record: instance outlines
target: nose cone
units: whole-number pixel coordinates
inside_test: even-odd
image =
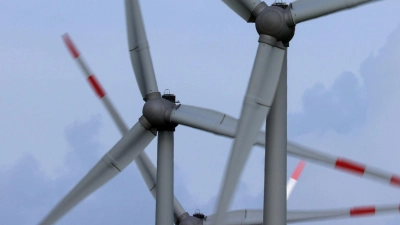
[[[180,222],[179,225],[201,225],[203,224],[203,220],[192,216],[189,216],[187,217]]]
[[[265,9],[257,16],[256,21],[256,26],[257,32],[261,35],[266,35],[271,36],[284,43],[287,43],[293,38],[295,29],[293,27],[289,27],[286,22],[285,15],[285,9],[277,6],[270,6]]]

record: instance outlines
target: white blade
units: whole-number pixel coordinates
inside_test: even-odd
[[[118,128],[123,135],[129,130],[123,121],[110,100],[109,100],[105,91],[102,87],[89,67],[85,62],[82,55],[79,52],[75,45],[70,38],[68,34],[65,34],[62,36],[65,43],[73,57],[76,60],[84,75],[87,79],[93,90],[105,106],[108,111],[112,117]]]
[[[289,155],[335,169],[374,180],[384,181],[383,182],[400,188],[400,176],[393,173],[386,172],[382,170],[346,159],[341,157],[333,156],[326,153],[302,146],[288,140],[287,149]],[[220,135],[233,138],[236,137],[235,131],[238,123],[237,119],[223,113],[198,107],[185,105],[182,105],[173,111],[170,118],[171,122],[214,133]],[[256,135],[255,145],[263,147],[265,146],[265,133],[260,131]]]
[[[141,92],[143,99],[145,99],[146,95],[153,92],[158,92],[158,89],[156,80],[152,61],[149,49],[149,45],[147,39],[144,26],[141,12],[140,7],[138,0],[125,0],[125,4],[127,27],[129,49],[130,53],[131,61],[135,74],[137,82]]]
[[[365,216],[369,216],[385,214],[390,213],[399,213],[400,205],[387,205],[385,206],[367,206],[355,207],[348,209],[321,210],[309,211],[288,211],[287,216],[287,222],[292,223],[309,221],[320,220],[326,220],[336,218],[345,218]]]
[[[85,76],[89,82],[96,94],[105,106],[107,110],[116,124],[121,134],[124,135],[128,132],[128,128],[117,111],[112,103],[109,99],[107,94],[100,84],[94,76],[95,76],[91,71],[76,47],[68,35],[69,34],[64,34],[63,37],[64,41],[72,55],[74,59],[76,59]],[[155,167],[145,152],[142,152],[136,159],[135,161],[144,180],[154,198],[156,197],[156,169]],[[174,214],[176,218],[186,212],[181,205],[178,200],[174,197]]]
[[[255,143],[257,135],[268,113],[273,101],[281,72],[285,50],[266,44],[260,42],[258,49],[249,84],[243,105],[236,136],[225,173],[223,183],[217,203],[216,218],[215,224],[223,224],[224,218],[223,213],[227,211],[236,188],[236,186],[249,154],[252,146]]]
[[[290,7],[293,20],[295,24],[326,15],[339,11],[355,7],[367,3],[371,3],[379,0],[319,0],[298,0],[293,2]]]
[[[147,146],[154,138],[154,134],[142,127],[140,123],[138,122],[129,130],[127,134],[122,137],[117,143],[89,172],[67,195],[50,213],[40,224],[41,225],[53,224],[55,222],[81,201],[96,190],[114,177],[133,161]]]
[[[389,173],[373,167],[369,166],[340,157],[332,156],[328,154],[311,149],[289,141],[287,145],[288,151],[292,155],[309,161],[313,161],[326,166],[354,174],[360,176],[365,177],[376,180],[382,181],[385,183],[400,187],[400,176],[395,174]]]
[[[287,198],[288,200],[290,196],[301,174],[303,169],[304,169],[305,165],[305,161],[300,161],[294,171],[287,183]]]
[[[229,6],[230,8],[247,22],[249,22],[252,15],[251,13],[257,5],[261,3],[261,1],[259,0],[241,1],[243,0],[222,0],[225,4]]]

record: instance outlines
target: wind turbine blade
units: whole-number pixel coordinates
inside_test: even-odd
[[[383,206],[367,206],[355,207],[348,209],[321,210],[309,211],[287,211],[287,223],[293,223],[309,221],[322,220],[326,220],[336,218],[344,218],[365,216],[369,216],[385,214],[392,213],[399,213],[400,207],[399,205],[387,205]]]
[[[224,218],[224,212],[226,212],[229,206],[234,193],[243,168],[250,152],[251,148],[255,141],[264,120],[265,120],[273,101],[281,72],[285,50],[271,45],[260,42],[252,72],[249,84],[244,101],[238,127],[236,136],[225,173],[223,183],[217,203],[216,218],[216,224],[223,224]]]
[[[322,152],[311,149],[289,141],[287,145],[288,151],[294,156],[296,156],[305,160],[316,162],[316,163],[347,172],[351,173],[358,176],[367,177],[371,179],[382,181],[385,183],[400,187],[400,176],[398,175],[389,173],[379,169],[356,162],[340,157],[333,156]]]
[[[149,49],[149,45],[147,39],[144,26],[141,12],[140,7],[138,0],[125,0],[125,5],[127,26],[128,42],[131,60],[132,65],[134,70],[137,82],[142,95],[143,99],[146,99],[146,95],[153,92],[158,92],[158,89],[156,80],[152,61]]]
[[[290,4],[291,13],[293,20],[295,24],[330,14],[339,11],[359,6],[363,4],[376,2],[380,0],[331,0],[327,1],[315,0],[298,0]]]
[[[238,123],[237,119],[224,113],[219,112],[217,111],[189,105],[180,105],[179,109],[174,109],[171,114],[170,121],[178,124],[213,133],[219,135],[232,138],[236,138],[236,130]],[[265,146],[265,133],[260,131],[257,136],[255,144],[261,146]]]
[[[288,141],[287,146],[288,154],[294,157],[335,169],[374,180],[382,181],[397,187],[400,187],[400,175],[393,174],[382,170],[346,159],[342,157],[335,156],[303,146],[290,141]],[[170,118],[171,122],[187,126],[220,135],[232,138],[236,137],[235,133],[238,122],[234,117],[213,110],[187,105],[182,105],[177,109],[173,110]],[[264,148],[265,145],[265,132],[259,131],[255,136],[256,139],[254,144]]]
[[[226,217],[224,225],[247,225],[262,224],[263,222],[263,211],[261,210],[254,210],[245,209],[241,210],[237,210],[231,211],[225,213],[224,215],[225,219]],[[212,225],[215,221],[215,215],[209,215],[211,216],[207,216],[203,222],[203,225]]]
[[[301,174],[303,169],[304,169],[306,163],[304,162],[306,161],[300,161],[297,166],[287,183],[287,198],[288,200],[290,196]]]
[[[237,119],[233,118],[233,117],[220,112],[208,109],[198,107],[194,106],[184,105],[180,105],[179,108],[173,110],[170,118],[171,122],[210,132],[220,135],[226,136],[234,138],[236,129],[238,123]]]
[[[64,198],[39,225],[44,225],[53,224],[81,201],[114,177],[133,161],[147,146],[153,139],[155,135],[150,131],[147,130],[138,122],[129,130],[127,134],[122,137],[117,143],[89,172]]]
[[[66,45],[74,58],[82,70],[84,75],[88,80],[93,89],[101,101],[104,105],[114,121],[121,134],[124,135],[129,131],[128,127],[123,121],[120,115],[113,105],[106,92],[101,86],[100,82],[97,81],[94,76],[89,67],[85,62],[82,56],[75,45],[67,33],[62,36]],[[141,174],[145,182],[154,198],[156,197],[156,168],[148,157],[146,153],[142,152],[136,159],[135,162],[138,167]],[[174,196],[174,214],[176,218],[177,218],[186,212],[181,205],[178,200]]]
[[[252,17],[252,14],[251,14],[255,7],[261,3],[261,1],[259,0],[221,0],[237,14],[241,17],[247,22],[250,22]]]
[[[364,216],[368,216],[381,215],[392,213],[400,213],[400,205],[382,205],[380,206],[362,206],[344,209],[320,210],[288,210],[287,215],[287,223],[295,223],[319,220],[325,220],[337,218],[356,218]],[[244,209],[242,210],[236,210],[224,213],[224,215],[226,218],[225,225],[263,225],[263,210],[252,210]],[[203,225],[212,225],[215,219],[215,215],[210,215],[212,216],[207,216],[203,222]]]
[[[129,130],[125,124],[119,114],[115,109],[114,105],[112,103],[108,98],[107,94],[98,81],[94,74],[89,67],[85,62],[83,56],[79,52],[75,45],[72,41],[67,33],[62,36],[65,43],[67,47],[71,53],[73,57],[77,62],[82,71],[95,93],[99,98],[102,102],[110,114],[112,118],[116,124],[119,130],[123,135]]]

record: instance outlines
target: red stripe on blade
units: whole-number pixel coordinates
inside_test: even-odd
[[[338,159],[336,162],[335,167],[341,169],[356,173],[362,175],[365,171],[365,167],[364,165],[353,162],[350,161],[342,158],[338,158]]]
[[[67,33],[63,35],[62,36],[64,41],[74,58],[76,58],[80,55],[79,52],[75,46],[72,41],[69,37]]]
[[[374,206],[370,206],[372,207],[357,207],[350,210],[350,216],[366,215],[371,214],[375,214],[376,210]]]
[[[390,183],[394,185],[400,186],[400,177],[395,175],[394,174],[391,178]]]
[[[105,96],[105,92],[100,85],[94,75],[92,75],[88,77],[88,80],[94,90],[98,96],[99,98],[103,98]]]
[[[291,177],[296,180],[298,180],[298,179],[300,176],[302,171],[305,166],[305,161],[300,161],[296,168]]]

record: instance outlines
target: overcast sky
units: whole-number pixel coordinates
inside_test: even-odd
[[[0,1],[0,26],[3,30],[0,34],[0,141],[3,147],[0,153],[0,217],[4,224],[37,224],[51,209],[121,137],[113,122],[90,88],[62,42],[61,35],[68,32],[97,76],[127,124],[132,126],[140,116],[143,104],[130,63],[127,45],[123,2],[112,3],[104,1]],[[398,142],[400,106],[400,19],[398,12],[400,1],[386,0],[300,24],[296,28],[296,35],[289,45],[288,68],[288,127],[289,139],[334,155],[347,157],[400,175],[400,146]],[[175,1],[141,1],[142,9],[158,83],[160,90],[170,89],[181,103],[209,108],[238,117],[255,55],[258,37],[253,24],[247,24],[220,1]],[[213,213],[215,200],[232,141],[226,138],[180,126],[175,131],[175,194],[190,215],[197,209],[207,214]],[[400,204],[400,189],[308,163],[288,204],[288,209],[320,209],[379,204]],[[154,224],[155,204],[135,165],[131,165],[116,178],[85,200],[62,219],[58,224]],[[255,147],[249,159],[232,208],[261,208],[263,192],[263,149]],[[392,225],[400,223],[399,214],[361,219],[350,219],[325,222],[303,223],[330,225],[343,224]],[[145,150],[156,163],[156,140]],[[288,177],[300,159],[288,157]]]

